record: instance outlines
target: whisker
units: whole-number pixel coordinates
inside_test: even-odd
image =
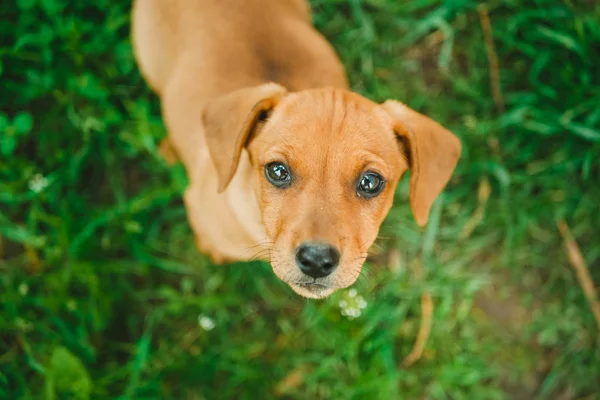
[[[365,265],[362,270],[361,272],[362,274],[362,271],[372,279],[376,279],[376,275],[375,275],[374,271],[372,271],[369,267]]]
[[[261,241],[254,245],[247,248],[240,254],[240,258],[245,258],[243,257],[249,253],[249,252],[254,250],[260,247],[259,252],[265,249],[262,248],[270,249],[274,244],[275,243],[273,241],[266,239],[268,240]]]
[[[263,260],[270,259],[270,257],[271,249],[263,249],[261,250],[260,250],[251,257],[249,257],[249,261]]]
[[[361,270],[359,269],[358,269],[354,271],[355,277],[355,284],[359,285],[359,287],[364,288],[368,283],[366,277],[363,275]]]

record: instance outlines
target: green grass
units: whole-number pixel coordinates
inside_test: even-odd
[[[600,281],[600,7],[596,1],[500,0],[487,2],[499,64],[504,110],[492,100],[488,60],[477,5],[474,1],[313,0],[315,25],[334,43],[346,66],[354,89],[376,100],[399,99],[442,122],[462,138],[464,153],[452,182],[437,203],[427,230],[419,231],[408,209],[406,181],[401,187],[366,272],[355,287],[368,304],[359,318],[348,320],[338,305],[350,292],[341,292],[324,301],[307,301],[295,296],[262,262],[216,267],[196,252],[180,196],[187,182],[181,167],[167,168],[156,151],[164,132],[157,99],[141,80],[130,51],[128,2],[63,2],[56,0],[19,0],[0,4],[0,399],[120,398],[139,399],[291,398],[296,399],[600,399],[600,344],[597,326],[565,253],[556,223],[563,218],[570,226],[596,283]],[[419,297],[425,290],[432,294],[435,307],[432,331],[423,358],[409,368],[397,367],[413,345],[420,320]],[[477,200],[480,189],[490,188],[488,201]],[[423,280],[414,275],[418,263],[425,265]],[[204,316],[215,322],[209,331]]]

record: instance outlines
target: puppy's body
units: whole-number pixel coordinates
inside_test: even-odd
[[[275,273],[298,293],[310,297],[322,297],[339,288],[350,286],[358,277],[368,249],[375,239],[380,225],[392,205],[396,183],[411,166],[411,207],[419,224],[425,224],[432,203],[448,181],[460,154],[460,143],[450,132],[428,118],[395,101],[380,105],[349,91],[344,69],[331,46],[311,25],[309,5],[302,0],[135,0],[132,20],[134,50],[143,76],[161,98],[163,116],[169,133],[168,143],[186,167],[190,183],[184,196],[188,217],[195,234],[198,247],[216,261],[243,260],[259,256],[270,260]]]
[[[210,100],[235,90],[275,81],[293,91],[322,87],[347,87],[345,72],[331,46],[310,24],[310,9],[303,0],[137,0],[134,5],[132,24],[134,49],[143,75],[152,88],[161,96],[164,120],[169,132],[169,142],[187,169],[192,184],[184,194],[190,221],[198,238],[198,246],[218,261],[251,258],[260,251],[260,244],[267,241],[256,202],[247,159],[244,153],[237,175],[223,195],[217,194],[217,175],[205,144],[201,116],[204,105]]]

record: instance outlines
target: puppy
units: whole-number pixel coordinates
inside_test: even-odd
[[[167,154],[176,155],[186,168],[190,183],[184,194],[184,200],[198,248],[218,263],[259,257],[270,261],[275,274],[297,293],[308,298],[322,298],[355,282],[381,224],[392,205],[396,185],[406,171],[410,168],[410,205],[418,225],[426,225],[431,205],[450,179],[461,152],[460,142],[453,134],[429,118],[394,100],[378,104],[350,91],[344,69],[333,48],[312,26],[309,4],[302,0],[135,0],[132,14],[132,32],[134,52],[143,77],[160,97],[168,137],[161,147]]]

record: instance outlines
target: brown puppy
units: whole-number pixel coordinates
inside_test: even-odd
[[[198,247],[218,262],[249,259],[258,255],[270,261],[276,275],[302,296],[320,298],[354,283],[382,222],[391,207],[396,186],[403,174],[411,167],[410,204],[417,223],[423,226],[427,221],[430,207],[449,179],[460,156],[460,142],[453,134],[432,120],[393,100],[380,105],[349,91],[343,67],[331,46],[311,25],[309,5],[302,0],[135,0],[133,12],[133,41],[136,57],[145,79],[160,96],[164,119],[170,136],[162,149],[170,148],[185,165],[191,183],[185,193],[185,202]]]

